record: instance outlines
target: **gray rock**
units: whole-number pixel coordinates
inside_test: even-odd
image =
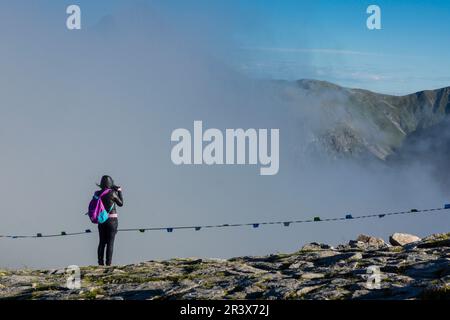
[[[414,264],[406,267],[405,274],[406,275],[413,278],[423,278],[438,279],[445,276],[450,275],[450,259],[446,258],[440,258],[433,261],[421,263]]]
[[[375,237],[362,234],[357,237],[356,241],[361,242],[370,247],[379,248],[387,247],[388,245],[383,239]]]
[[[402,246],[416,242],[420,241],[421,239],[418,237],[414,235],[402,233],[395,233],[389,237],[389,241],[391,245],[396,246]]]
[[[443,233],[439,234],[436,234],[426,237],[419,243],[417,245],[418,248],[433,248],[446,247],[450,247],[450,233]]]
[[[315,265],[323,265],[327,266],[335,264],[339,262],[344,261],[349,262],[357,260],[362,259],[362,254],[359,252],[347,252],[349,253],[336,254],[326,257],[317,259],[314,261]]]
[[[297,291],[296,293],[298,296],[302,296],[307,294],[311,292],[320,288],[322,286],[318,285],[320,286],[310,286],[304,287]]]
[[[317,243],[313,242],[305,245],[301,248],[301,251],[312,251],[323,250],[327,250],[332,249],[332,247],[328,245],[324,244]]]
[[[301,278],[307,280],[317,279],[324,278],[325,276],[324,274],[320,273],[305,273],[301,275]]]

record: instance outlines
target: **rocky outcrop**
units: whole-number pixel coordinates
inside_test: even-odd
[[[108,267],[81,267],[81,289],[70,289],[66,287],[67,276],[64,269],[58,270],[0,270],[0,299],[208,299],[419,299],[450,298],[450,233],[434,235],[406,245],[391,247],[379,239],[366,236],[361,236],[347,244],[336,247],[315,243],[304,246],[299,251],[288,254],[277,254],[259,257],[239,257],[226,260],[218,259],[175,259],[164,261],[150,261],[131,265]]]
[[[358,237],[356,240],[365,244],[369,246],[370,247],[377,248],[384,248],[388,246],[383,239],[375,237],[362,234],[358,236]]]
[[[389,237],[389,242],[394,246],[402,246],[422,240],[420,238],[414,235],[402,233],[395,233]]]

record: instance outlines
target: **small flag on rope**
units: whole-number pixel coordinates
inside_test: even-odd
[[[36,237],[37,236],[38,237],[42,237],[42,234],[41,233],[37,233]]]
[[[353,216],[351,214],[347,214],[345,217],[345,219],[353,219]]]
[[[285,222],[282,224],[286,227],[288,227],[290,224],[290,222]]]
[[[145,229],[139,229],[139,232],[144,233],[145,231]]]
[[[167,232],[171,233],[172,231],[173,233],[173,228],[167,228]]]
[[[256,222],[254,225],[253,223],[253,228],[258,228],[259,226],[258,222],[257,224]]]
[[[67,235],[65,231],[62,231],[61,234],[61,236],[66,236]]]
[[[409,212],[414,213],[419,211],[416,209],[411,209],[411,211]]]
[[[379,214],[378,217],[381,218],[385,217],[385,214]]]
[[[195,231],[197,231],[201,230],[201,227],[195,227]]]
[[[321,221],[321,218],[319,217],[314,217],[314,221],[316,222],[317,221]]]
[[[444,207],[444,209],[450,209],[450,204],[445,204]]]

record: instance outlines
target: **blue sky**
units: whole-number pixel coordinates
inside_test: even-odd
[[[169,15],[187,17],[194,21],[208,16],[212,21],[217,20],[217,24],[226,24],[226,41],[233,42],[233,50],[223,52],[223,60],[253,77],[290,80],[302,78],[312,78],[331,81],[345,86],[365,88],[385,93],[402,94],[420,90],[442,87],[450,85],[450,61],[450,43],[448,39],[450,32],[450,2],[442,0],[421,1],[391,0],[366,1],[360,0],[333,1],[329,0],[258,0],[209,1],[201,0],[190,0],[148,1],[142,0],[135,3],[145,4]],[[61,7],[70,4],[81,4],[84,26],[93,25],[104,16],[121,10],[130,5],[129,1],[118,0],[102,1],[63,1],[55,5],[54,1],[45,0],[49,10],[60,11]],[[366,9],[371,3],[382,7],[382,30],[371,31],[366,28]]]
[[[449,63],[450,44],[446,39],[450,33],[450,3],[446,1],[354,1],[262,1],[257,7],[251,1],[244,5],[249,12],[253,11],[252,7],[263,16],[258,25],[243,32],[236,37],[246,49],[240,53],[241,65],[250,72],[262,76],[288,79],[307,78],[316,78],[326,80],[353,87],[361,87],[388,93],[406,93],[423,89],[450,86]],[[380,6],[382,14],[382,30],[367,30],[366,25],[366,9],[369,4],[376,4]]]

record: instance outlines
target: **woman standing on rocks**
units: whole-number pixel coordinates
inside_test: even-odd
[[[106,249],[106,265],[110,267],[112,260],[114,242],[118,227],[118,216],[116,206],[123,207],[123,199],[121,187],[115,185],[113,180],[110,176],[104,175],[101,179],[99,186],[102,189],[95,193],[96,197],[104,193],[101,199],[105,208],[108,210],[108,218],[102,223],[98,224],[99,235],[98,256],[98,263],[100,266],[104,265],[104,261],[105,247]]]

